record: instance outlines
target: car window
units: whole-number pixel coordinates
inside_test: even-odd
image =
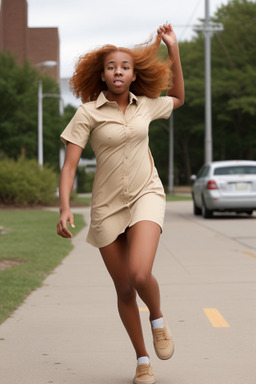
[[[197,175],[197,178],[201,178],[207,176],[209,169],[209,165],[204,165],[206,166],[203,166],[200,170]]]
[[[251,175],[256,175],[256,166],[243,165],[245,166],[238,165],[240,166],[232,166],[218,167],[214,169],[214,175],[238,175],[242,174]]]

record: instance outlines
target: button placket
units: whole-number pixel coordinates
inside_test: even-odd
[[[124,125],[125,133],[125,137],[126,137],[125,141],[124,152],[123,165],[124,163],[123,172],[123,185],[124,197],[124,201],[126,205],[129,205],[129,163],[130,135],[129,125],[126,122]]]

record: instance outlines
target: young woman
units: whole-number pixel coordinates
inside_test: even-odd
[[[169,359],[174,351],[174,343],[160,306],[160,295],[158,283],[152,273],[153,264],[163,224],[165,205],[165,195],[148,146],[148,126],[151,121],[160,118],[168,118],[173,110],[181,106],[184,101],[184,84],[176,36],[170,24],[159,26],[155,42],[130,49],[106,45],[81,57],[71,80],[71,87],[76,95],[81,98],[83,103],[60,137],[66,145],[66,156],[60,179],[60,218],[57,225],[57,233],[64,238],[71,238],[72,234],[67,227],[67,223],[74,227],[73,215],[70,209],[69,201],[77,166],[83,149],[89,139],[97,160],[97,167],[92,194],[91,220],[87,241],[99,249],[104,262],[116,288],[119,314],[134,347],[137,358],[137,366],[133,383],[138,384],[153,384],[155,380],[148,353],[144,341],[136,296],[136,291],[149,309],[155,350],[159,359]],[[161,41],[167,45],[169,59],[162,63],[157,54]],[[161,92],[167,89],[167,96],[160,97]]]

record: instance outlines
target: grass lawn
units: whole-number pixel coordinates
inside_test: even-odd
[[[167,194],[166,196],[166,200],[169,201],[183,201],[192,200],[192,199],[191,195],[179,195],[171,194]]]
[[[185,201],[190,200],[192,199],[191,195],[183,195],[167,194],[166,196],[166,200],[169,201]],[[91,198],[86,196],[87,197],[76,196],[78,195],[74,196],[73,201],[75,203],[79,203],[83,204],[90,205],[91,202]]]
[[[59,213],[42,210],[0,210],[0,266],[5,266],[5,269],[0,270],[0,323],[4,321],[24,300],[32,291],[41,286],[43,281],[51,271],[56,268],[73,247],[70,239],[63,239],[56,234],[56,225],[59,217]],[[80,231],[85,224],[82,215],[75,215],[76,228],[71,231],[75,235]]]

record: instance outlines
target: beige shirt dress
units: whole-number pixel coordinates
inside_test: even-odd
[[[97,167],[92,191],[91,222],[86,241],[94,246],[100,248],[110,244],[129,227],[140,221],[147,220],[157,223],[162,230],[165,210],[165,193],[154,163],[149,147],[148,130],[150,122],[156,119],[169,117],[173,109],[173,97],[160,97],[153,99],[142,96],[136,96],[130,93],[130,101],[125,113],[121,109],[115,101],[108,101],[103,91],[96,101],[88,102],[80,106],[72,119],[61,135],[63,143],[71,142],[84,148],[89,139],[97,161]]]

